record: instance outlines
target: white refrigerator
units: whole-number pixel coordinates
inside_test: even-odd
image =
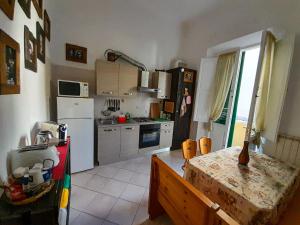
[[[57,97],[57,117],[58,123],[62,123],[67,124],[68,128],[68,134],[71,138],[71,148],[70,155],[71,169],[71,173],[74,173],[94,168],[94,100],[89,98],[79,98]]]

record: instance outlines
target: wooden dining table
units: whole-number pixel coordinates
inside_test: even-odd
[[[238,164],[238,156],[241,150],[239,147],[232,147],[193,158],[188,163],[184,174],[184,178],[205,194],[211,200],[216,203],[227,213],[241,224],[246,225],[254,225],[277,224],[282,214],[285,210],[299,186],[300,180],[300,169],[287,164],[261,153],[257,153],[250,151],[250,161],[247,167]]]

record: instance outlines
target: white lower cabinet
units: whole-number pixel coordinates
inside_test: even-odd
[[[120,157],[126,157],[132,155],[138,154],[139,142],[139,125],[135,125],[137,126],[122,126],[121,129],[121,144]]]
[[[161,124],[160,139],[160,147],[161,149],[166,148],[168,148],[172,146],[173,130],[173,122],[166,122]]]
[[[100,165],[118,161],[120,157],[120,148],[121,144],[120,141],[121,131],[121,127],[111,126],[112,127],[107,126],[109,127],[98,127],[98,158]]]

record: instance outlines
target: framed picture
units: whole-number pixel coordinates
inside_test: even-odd
[[[20,48],[19,43],[18,43],[8,35],[0,29],[0,95],[15,94],[19,94],[20,92]]]
[[[51,22],[48,15],[47,11],[45,9],[44,14],[44,29],[45,35],[50,42],[51,30]]]
[[[36,22],[36,33],[37,49],[37,58],[44,63],[45,63],[45,33],[41,26],[39,22]]]
[[[36,10],[39,17],[42,18],[43,16],[43,0],[32,0],[34,6]]]
[[[28,18],[31,18],[31,0],[18,0],[19,3],[25,14]]]
[[[24,52],[25,64],[25,68],[29,69],[35,72],[37,72],[37,46],[36,41],[32,33],[26,25],[24,27]]]
[[[185,71],[184,74],[184,82],[191,83],[193,83],[193,75],[194,77],[193,72]]]
[[[14,14],[15,0],[0,0],[0,7],[5,14],[6,14],[9,19],[13,20]]]
[[[68,44],[67,42],[66,47],[66,60],[69,61],[77,62],[82,63],[87,63],[87,48],[78,46],[76,45]]]

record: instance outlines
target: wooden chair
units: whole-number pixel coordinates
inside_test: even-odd
[[[207,154],[211,152],[212,142],[211,138],[207,137],[204,137],[200,138],[198,142],[199,144],[199,148],[200,152],[202,155]]]
[[[189,139],[188,139],[182,143],[182,151],[183,157],[185,160],[184,165],[182,167],[183,171],[188,161],[189,160],[194,157],[196,156],[197,150],[197,142],[193,140]]]

